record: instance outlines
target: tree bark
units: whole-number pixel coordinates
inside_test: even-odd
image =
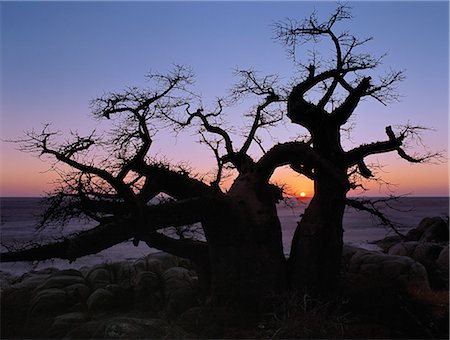
[[[227,200],[226,207],[221,207],[210,229],[206,224],[206,230],[211,262],[212,278],[211,305],[225,308],[247,315],[257,315],[266,296],[283,291],[287,286],[287,267],[282,245],[281,228],[277,215],[273,191],[268,184],[262,185],[249,175],[239,177],[230,189]]]
[[[346,203],[345,203],[347,188],[341,184],[331,179],[317,170],[315,181],[315,194],[299,223],[293,238],[289,260],[289,271],[291,287],[295,290],[315,296],[326,298],[335,294],[339,285],[342,249],[343,243],[343,232],[342,221]]]

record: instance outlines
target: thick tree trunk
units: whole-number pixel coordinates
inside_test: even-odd
[[[274,200],[267,185],[263,186],[255,186],[251,179],[241,178],[235,182],[228,195],[226,207],[220,207],[219,212],[222,212],[212,222],[211,228],[206,227],[212,272],[211,299],[212,305],[234,310],[241,314],[257,315],[266,296],[283,291],[286,287],[287,271],[286,261],[283,252],[280,223],[278,219]]]
[[[341,184],[318,172],[315,183],[315,194],[298,225],[293,239],[289,261],[289,268],[290,282],[293,289],[316,296],[326,298],[335,294],[339,284],[343,239],[342,221],[345,208],[345,200],[347,189]]]

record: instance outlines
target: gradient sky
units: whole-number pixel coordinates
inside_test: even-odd
[[[15,139],[31,128],[39,129],[42,123],[51,122],[55,129],[88,132],[99,124],[89,118],[89,101],[107,91],[117,91],[132,85],[145,85],[144,76],[149,70],[165,72],[175,63],[191,66],[196,74],[196,88],[202,95],[206,104],[216,97],[225,95],[234,82],[233,69],[252,67],[266,74],[278,73],[287,81],[296,72],[282,47],[274,42],[271,24],[288,17],[301,20],[316,9],[322,19],[334,10],[336,3],[320,2],[120,2],[1,2],[1,139]],[[434,151],[448,149],[449,5],[446,1],[436,2],[350,2],[354,19],[337,28],[348,29],[359,37],[374,36],[367,50],[377,54],[388,52],[384,67],[405,70],[407,79],[399,85],[402,101],[385,107],[375,101],[366,100],[360,107],[354,120],[356,126],[349,146],[385,139],[384,126],[408,123],[424,125],[436,129],[424,136],[425,144]],[[50,189],[54,174],[45,171],[49,165],[29,155],[17,151],[15,146],[1,141],[0,196],[38,196]],[[370,158],[374,162],[384,163],[383,178],[395,185],[396,193],[410,193],[417,196],[448,196],[448,164],[409,165],[394,153]],[[176,138],[163,134],[156,137],[152,153],[164,154],[176,161],[188,161],[201,172],[207,171],[214,163],[209,151],[195,143],[196,137],[187,133]],[[279,183],[286,182],[293,192],[312,192],[312,183],[298,176],[288,178],[288,170],[279,170],[275,179]],[[228,111],[230,123],[242,127],[241,112],[232,109]],[[367,195],[383,195],[387,188],[372,184]],[[297,127],[290,127],[290,134],[301,133]],[[281,138],[284,132],[277,130],[275,135]]]

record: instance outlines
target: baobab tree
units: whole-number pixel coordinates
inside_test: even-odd
[[[108,127],[108,132],[82,136],[74,132],[66,142],[56,142],[57,136],[47,124],[42,131],[31,131],[18,142],[22,149],[50,159],[55,169],[61,164],[65,166],[59,186],[49,197],[49,208],[43,216],[42,225],[83,215],[97,221],[99,225],[59,241],[3,253],[0,261],[41,260],[55,258],[72,260],[95,253],[125,241],[144,242],[149,246],[191,260],[195,265],[213,306],[225,306],[253,312],[257,311],[264,296],[289,290],[304,291],[324,296],[334,293],[338,285],[343,239],[343,216],[346,205],[371,210],[367,205],[347,199],[347,193],[361,184],[360,180],[374,176],[366,159],[370,155],[394,152],[408,162],[424,162],[434,155],[428,154],[421,157],[408,155],[403,146],[408,138],[417,136],[420,127],[406,126],[395,131],[391,126],[386,126],[386,139],[344,150],[341,141],[341,131],[363,98],[370,97],[384,104],[396,99],[395,85],[404,78],[402,72],[390,72],[376,81],[367,75],[381,64],[383,57],[374,57],[359,50],[371,39],[361,40],[346,32],[337,34],[335,25],[351,17],[347,7],[339,6],[327,21],[321,22],[315,14],[301,22],[288,21],[275,23],[274,30],[276,39],[281,42],[303,74],[291,85],[280,85],[277,76],[261,76],[253,70],[237,70],[239,80],[232,90],[230,98],[219,99],[214,109],[204,109],[191,89],[193,74],[188,68],[177,66],[168,74],[152,74],[154,89],[129,88],[119,93],[108,93],[92,102],[93,115]],[[218,164],[213,178],[194,176],[185,168],[156,159],[151,149],[154,136],[162,127],[177,130],[196,129],[201,142],[212,151]],[[275,205],[282,197],[282,190],[269,182],[276,169],[286,165],[314,182],[314,195],[295,232],[289,258],[284,256],[280,223]],[[243,139],[236,141],[220,122],[228,106],[244,97],[254,99],[256,103]],[[309,133],[308,138],[277,143],[268,149],[262,147],[259,132],[280,122],[304,127]],[[317,54],[302,64],[296,60],[296,51],[302,43],[320,44],[329,42],[335,51],[326,62],[319,63]],[[197,224],[202,228],[203,238],[174,237],[163,231],[168,228]],[[227,190],[220,185],[227,171],[235,172],[235,178]],[[248,149],[255,144],[260,146],[263,151],[259,157],[251,156]],[[166,196],[162,202],[154,203],[154,198],[162,193]]]

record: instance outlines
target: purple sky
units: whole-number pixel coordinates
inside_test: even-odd
[[[287,17],[301,20],[315,9],[322,18],[334,11],[335,3],[321,2],[87,2],[1,2],[1,139],[20,138],[24,130],[39,129],[42,123],[51,122],[55,129],[89,131],[99,124],[89,118],[89,101],[107,91],[121,90],[126,86],[145,85],[144,76],[149,70],[165,72],[175,63],[191,66],[196,75],[196,90],[202,94],[206,105],[219,96],[224,96],[235,80],[232,71],[237,68],[252,68],[266,74],[279,74],[286,82],[295,74],[295,70],[282,47],[273,41],[272,23]],[[424,140],[432,150],[448,149],[449,2],[403,2],[350,2],[354,19],[340,26],[360,37],[374,36],[367,50],[376,54],[389,53],[381,70],[405,69],[407,79],[399,85],[402,101],[385,107],[375,101],[367,101],[362,104],[354,120],[356,126],[351,142],[355,144],[385,139],[384,126],[408,123],[430,126],[436,130],[426,134]],[[44,173],[47,164],[16,150],[14,145],[1,142],[1,196],[39,195],[50,188],[51,173]],[[448,164],[409,166],[393,154],[376,157],[372,161],[386,164],[384,177],[398,185],[397,192],[418,195],[448,195]],[[171,159],[188,161],[200,171],[207,171],[214,163],[209,151],[195,143],[197,137],[188,132],[175,139],[169,134],[157,135],[153,153],[166,154]],[[228,111],[228,121],[240,131],[242,113],[236,108]],[[296,190],[309,191],[310,183],[297,177]],[[274,136],[282,141],[286,131],[274,130]],[[386,192],[373,185],[370,194],[378,195]],[[288,134],[302,133],[291,127]]]

